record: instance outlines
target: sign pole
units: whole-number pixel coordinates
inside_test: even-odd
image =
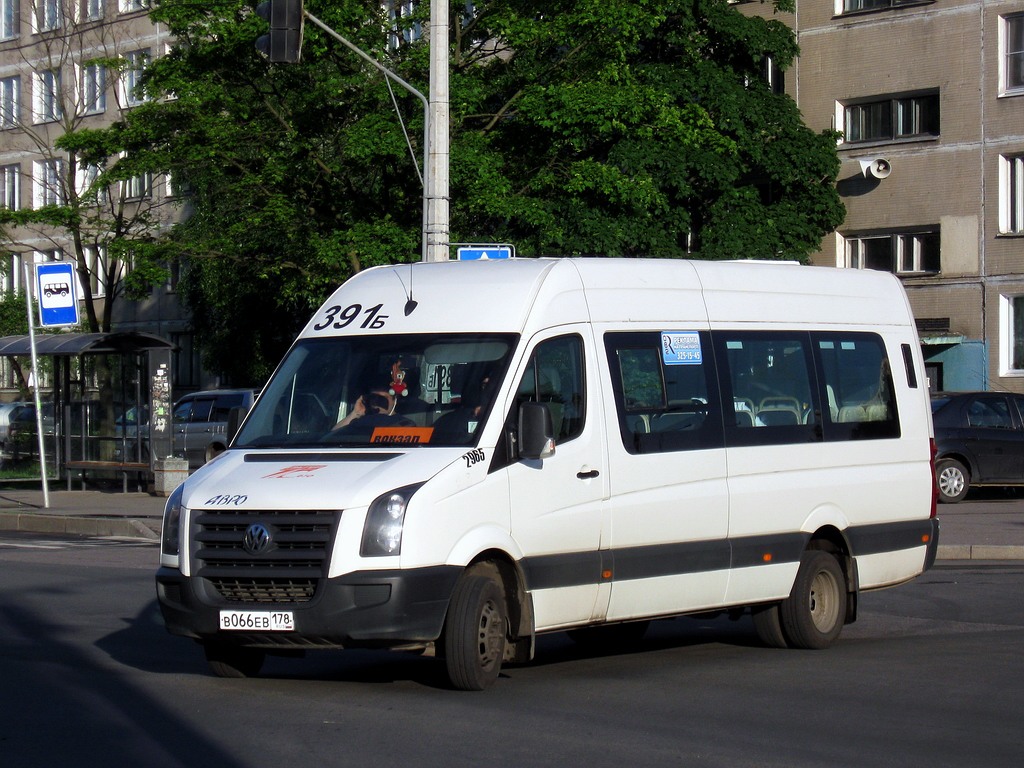
[[[40,469],[44,508],[48,510],[50,506],[44,444],[42,405],[39,391],[40,383],[32,306],[32,294],[31,287],[33,283],[31,275],[32,267],[27,261],[24,265],[25,279],[25,291],[30,343],[30,348],[32,371],[35,383],[33,388],[36,413],[36,420]]]

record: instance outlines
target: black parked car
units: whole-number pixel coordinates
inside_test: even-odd
[[[1024,486],[1024,395],[993,392],[957,392],[932,395],[932,408],[937,447],[936,470],[940,501],[955,502],[962,500],[971,486]]]

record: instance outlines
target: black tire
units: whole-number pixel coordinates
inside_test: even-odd
[[[601,626],[586,627],[567,631],[568,637],[581,647],[594,652],[629,650],[641,643],[649,627],[649,620]]]
[[[207,662],[212,672],[219,677],[230,678],[245,678],[258,676],[267,654],[261,649],[256,649],[214,640],[203,641],[203,646]]]
[[[505,594],[496,574],[489,569],[473,569],[466,572],[457,583],[450,603],[444,631],[444,650],[447,672],[453,687],[462,690],[484,690],[497,679],[505,653],[508,626]]]
[[[751,611],[756,633],[761,642],[770,647],[782,649],[788,648],[789,644],[782,630],[780,615],[780,604],[774,604],[754,606]]]
[[[789,597],[780,604],[779,613],[781,629],[789,645],[795,648],[817,650],[828,648],[838,637],[844,624],[846,615],[847,589],[845,577],[837,559],[829,553],[821,550],[807,550],[802,556],[797,576]]]
[[[936,467],[936,477],[939,493],[939,500],[944,503],[955,503],[961,501],[967,494],[970,484],[970,473],[961,462],[951,458],[938,460]]]

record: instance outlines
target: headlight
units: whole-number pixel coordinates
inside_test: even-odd
[[[405,514],[411,497],[423,484],[417,484],[394,490],[379,497],[369,507],[363,533],[360,554],[365,557],[400,555]]]
[[[183,492],[183,485],[179,485],[171,494],[166,503],[162,521],[161,536],[161,555],[177,559],[180,551],[180,524],[182,508],[181,503]]]

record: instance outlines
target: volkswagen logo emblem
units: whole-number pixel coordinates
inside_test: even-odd
[[[272,539],[270,531],[265,525],[258,523],[254,523],[248,527],[244,535],[242,544],[245,551],[250,554],[255,555],[260,555],[269,551],[272,543]]]

